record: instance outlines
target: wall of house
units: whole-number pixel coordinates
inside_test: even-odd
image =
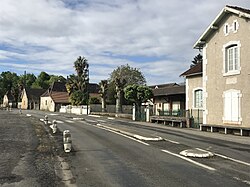
[[[4,95],[3,100],[3,107],[7,107],[9,105],[8,102],[9,102],[8,99],[7,95]]]
[[[42,110],[54,112],[55,110],[55,104],[51,97],[41,97],[40,108],[40,110]]]
[[[196,108],[194,106],[194,91],[198,89],[202,89],[203,85],[202,84],[202,75],[197,75],[195,76],[187,77],[186,80],[186,109],[192,109]]]
[[[28,100],[26,92],[23,92],[23,94],[21,104],[21,109],[28,109]]]
[[[228,125],[227,121],[223,120],[224,114],[224,100],[223,93],[227,90],[233,89],[240,91],[240,105],[239,107],[241,119],[240,118],[241,123],[232,123],[229,125],[246,126],[250,127],[250,118],[249,114],[250,102],[250,87],[249,89],[250,81],[249,73],[250,71],[250,55],[249,51],[250,47],[250,20],[246,21],[243,17],[239,17],[234,15],[230,15],[222,22],[218,30],[214,34],[208,42],[206,46],[203,50],[203,90],[204,94],[203,103],[204,108],[206,109],[203,116],[204,120],[203,122],[209,124]],[[223,46],[231,41],[236,41],[240,42],[240,74],[234,75],[225,75],[224,64]],[[236,19],[239,24],[238,32],[231,32],[225,37],[224,30],[224,24],[228,23],[230,26]]]

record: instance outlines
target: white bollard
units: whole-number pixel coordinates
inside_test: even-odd
[[[71,151],[72,143],[71,135],[69,130],[65,130],[63,133],[63,137],[64,149],[65,152],[70,152]]]
[[[48,117],[49,116],[45,115],[44,122],[47,126],[48,123]]]
[[[56,120],[53,120],[52,125],[50,127],[52,128],[52,132],[54,135],[57,131],[57,124]]]

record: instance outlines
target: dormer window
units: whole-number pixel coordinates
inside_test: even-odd
[[[237,20],[234,20],[233,25],[233,31],[235,34],[238,30],[239,26],[239,24]]]
[[[229,25],[226,23],[224,27],[224,34],[227,35],[229,34]]]

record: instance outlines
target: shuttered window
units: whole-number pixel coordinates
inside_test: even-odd
[[[224,92],[224,121],[233,122],[239,122],[240,120],[240,91],[236,90],[231,90]]]

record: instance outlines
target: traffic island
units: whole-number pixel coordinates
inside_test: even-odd
[[[180,155],[188,157],[202,158],[206,158],[213,157],[214,155],[213,153],[205,150],[202,150],[197,148],[195,149],[191,149],[185,150],[180,152]]]

